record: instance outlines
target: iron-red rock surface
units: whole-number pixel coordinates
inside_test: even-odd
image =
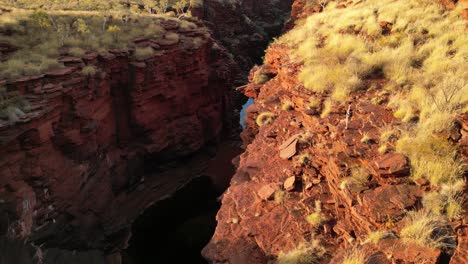
[[[419,245],[409,244],[398,236],[404,224],[402,220],[408,211],[419,207],[424,193],[428,191],[427,184],[417,184],[409,177],[410,163],[404,155],[394,154],[395,139],[390,137],[387,151],[379,151],[380,135],[387,127],[396,131],[403,124],[393,116],[393,111],[383,104],[375,104],[370,101],[384,84],[375,79],[376,90],[372,91],[357,91],[352,99],[341,104],[332,104],[329,116],[319,117],[325,99],[304,88],[297,78],[302,65],[292,57],[293,51],[284,45],[273,43],[267,51],[263,65],[252,70],[249,84],[240,88],[246,95],[255,98],[255,103],[246,110],[246,128],[241,135],[244,142],[245,151],[240,157],[239,167],[222,199],[222,206],[217,216],[217,229],[211,241],[203,250],[203,256],[213,263],[238,263],[232,261],[246,244],[255,249],[255,256],[264,255],[268,258],[255,258],[261,263],[274,263],[279,255],[304,245],[312,245],[316,248],[325,248],[328,253],[322,256],[316,263],[342,263],[345,250],[359,246],[369,263],[438,263],[443,258],[441,250]],[[458,247],[451,263],[462,263],[466,256],[466,233],[460,228],[458,238]],[[467,144],[463,139],[466,134],[466,115],[459,117],[462,126],[456,128],[456,143],[462,148]],[[374,230],[387,230],[390,234],[378,244],[372,244],[366,241],[367,235]],[[263,68],[267,69],[272,78],[262,85],[252,83],[254,73]],[[301,19],[305,1],[297,0],[293,7],[293,18]],[[259,126],[256,121],[257,117],[265,112],[274,117],[272,122]],[[359,184],[352,183],[350,179],[356,167],[365,172]],[[319,99],[318,111],[312,111],[309,107],[312,96]],[[289,144],[292,137],[295,141],[295,147],[283,155],[281,151]],[[348,104],[354,112],[348,123],[346,117]],[[312,220],[320,221],[320,227],[313,227]],[[458,223],[454,221],[450,232],[454,232]],[[281,107],[287,103],[291,104],[293,109]],[[320,219],[312,218],[317,211]],[[343,2],[342,9],[351,1]],[[290,184],[285,182],[294,182],[294,189]],[[362,140],[364,134],[369,140]],[[461,153],[466,159],[466,151]]]
[[[31,104],[33,110],[15,124],[0,120],[0,231],[11,235],[27,237],[36,242],[73,248],[98,248],[102,249],[123,248],[129,236],[129,228],[133,220],[149,205],[170,194],[188,181],[193,173],[206,167],[207,157],[183,158],[197,152],[207,144],[218,140],[231,120],[230,88],[233,65],[225,50],[215,43],[203,29],[199,27],[197,37],[203,36],[200,47],[184,46],[192,40],[190,33],[180,32],[180,43],[157,50],[154,55],[146,59],[137,61],[126,51],[112,51],[106,54],[89,53],[81,60],[77,58],[63,58],[64,62],[73,65],[35,77],[29,77],[7,83],[7,90],[18,90]],[[99,69],[95,76],[86,77],[80,73],[85,63]],[[162,172],[149,174],[146,170],[149,164]],[[185,160],[175,165],[164,165],[176,160]]]

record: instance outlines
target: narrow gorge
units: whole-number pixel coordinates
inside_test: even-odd
[[[161,1],[109,1],[121,9],[93,13],[85,1],[56,10],[37,0],[37,6],[6,0],[0,2],[0,194],[0,264],[141,264],[152,263],[283,264],[408,264],[413,263],[468,264],[468,203],[466,186],[468,153],[468,0],[359,0],[353,1],[277,0],[213,0],[177,2],[160,15]],[[21,42],[7,41],[17,34],[27,34],[34,23],[41,32],[65,33],[88,39],[93,24],[110,39],[99,40],[106,46],[74,50],[77,40],[64,41],[56,54],[60,66],[39,72],[14,74],[9,63],[22,50]],[[74,18],[60,27],[61,17],[69,14]],[[28,13],[29,20],[8,21]],[[126,29],[139,26],[140,36]]]
[[[258,63],[271,38],[280,34],[284,21],[288,18],[290,6],[275,1],[227,3],[206,0],[201,7],[194,8],[193,13],[197,18],[185,18],[195,26],[187,28],[184,21],[167,17],[156,18],[165,35],[160,41],[142,37],[135,40],[136,49],[150,47],[155,50],[154,55],[135,59],[135,50],[112,49],[105,53],[89,52],[80,57],[64,53],[60,58],[65,67],[37,75],[0,80],[6,94],[17,93],[26,99],[31,108],[14,123],[7,119],[0,119],[0,209],[0,235],[25,241],[14,242],[1,238],[0,251],[9,250],[22,259],[0,258],[0,263],[165,263],[177,262],[206,263],[200,253],[213,234],[216,225],[215,216],[220,205],[219,197],[226,189],[235,170],[232,160],[241,153],[239,111],[246,98],[233,88],[246,83],[246,75],[254,63]],[[3,41],[0,46],[3,56],[14,54],[18,47]],[[84,69],[92,67],[97,73],[83,75]],[[170,34],[177,34],[177,40],[169,40]],[[6,8],[1,13],[6,14],[12,11]],[[10,35],[6,29],[2,34]]]

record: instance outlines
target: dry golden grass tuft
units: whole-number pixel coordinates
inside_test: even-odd
[[[285,111],[289,111],[294,110],[294,103],[290,101],[286,101],[282,104],[281,109]]]
[[[82,72],[81,70],[82,75],[87,76],[85,77],[90,77],[94,76],[97,72],[96,68],[95,67],[91,65],[86,65],[88,66],[83,67]]]
[[[135,56],[135,58],[139,60],[143,60],[151,57],[154,53],[154,52],[153,48],[149,47],[145,47],[147,48],[136,48],[134,56]]]
[[[320,200],[316,200],[315,203],[315,211],[312,213],[306,216],[306,221],[311,225],[315,227],[316,227],[323,223],[324,220],[322,216],[322,211],[321,204]]]
[[[326,100],[323,104],[322,114],[321,112],[320,116],[321,118],[325,118],[331,113],[332,107],[332,101],[330,100]]]
[[[396,237],[392,232],[386,231],[381,231],[377,230],[377,231],[370,232],[367,236],[366,240],[362,243],[364,244],[369,243],[376,244],[380,242],[382,240],[388,238],[396,238]]]
[[[353,248],[352,250],[347,251],[345,255],[344,256],[342,264],[364,264],[366,261],[366,257],[363,251],[357,248]]]
[[[426,209],[435,214],[440,215],[445,215],[449,220],[460,218],[463,213],[463,192],[465,185],[465,180],[459,178],[458,180],[443,184],[438,192],[432,192],[426,193],[423,199],[423,205]]]
[[[433,185],[439,185],[454,181],[460,178],[465,170],[462,161],[457,158],[457,148],[445,139],[431,133],[427,134],[425,130],[418,130],[415,136],[408,135],[401,137],[397,144],[397,151],[403,153],[409,157],[411,161],[412,171],[412,177],[415,179],[426,177]]]
[[[406,221],[406,225],[401,229],[400,236],[404,241],[417,244],[423,246],[448,250],[456,248],[456,240],[447,221],[439,215],[430,212],[425,210],[409,212]]]
[[[278,264],[317,264],[322,263],[322,256],[326,253],[326,249],[321,245],[319,240],[313,239],[311,240],[313,241],[300,243],[297,247],[287,252],[280,252],[277,261]]]
[[[256,119],[256,124],[260,127],[266,124],[273,122],[275,115],[271,112],[264,112],[260,114],[259,114]]]

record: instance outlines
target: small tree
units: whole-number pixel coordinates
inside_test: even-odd
[[[186,7],[188,7],[189,3],[189,1],[187,0],[179,0],[179,1],[175,3],[172,7],[176,10],[177,14],[179,17],[184,16],[186,12]],[[189,11],[189,7],[187,10],[188,11]]]
[[[156,8],[157,4],[155,0],[143,0],[142,2],[144,6],[145,10],[146,10],[151,14],[154,12],[152,11],[157,9]]]
[[[56,17],[58,18],[53,18],[51,19],[53,27],[57,33],[58,38],[60,46],[63,46],[65,42],[68,38],[70,36],[71,30],[72,27],[67,19],[63,17]]]
[[[155,10],[157,14],[164,14],[167,10],[169,7],[169,0],[159,0],[159,1],[155,3],[155,5],[154,10]]]
[[[111,10],[106,10],[102,12],[102,31],[106,31],[107,25],[112,18],[112,15]]]
[[[36,11],[30,16],[31,20],[35,22],[36,25],[43,29],[47,29],[51,27],[53,23],[52,24],[52,20],[49,15],[45,12],[41,10],[37,11]]]
[[[119,26],[115,25],[112,25],[108,27],[107,31],[111,34],[114,39],[114,41],[118,41],[119,39],[119,35],[121,31],[121,28]]]
[[[322,7],[323,10],[326,6],[330,1],[331,0],[318,0],[319,5]]]
[[[90,31],[90,30],[86,22],[86,21],[81,18],[79,18],[73,23],[73,27],[78,33],[83,35],[91,32]]]

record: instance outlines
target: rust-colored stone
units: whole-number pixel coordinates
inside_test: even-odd
[[[291,191],[295,188],[295,184],[296,180],[295,176],[290,176],[292,177],[288,177],[285,181],[283,185],[284,189],[287,191]]]
[[[417,187],[406,185],[390,185],[377,188],[367,192],[362,195],[362,204],[364,209],[372,220],[381,223],[391,220],[399,220],[406,212],[408,210],[414,207],[418,199],[419,192]]]
[[[462,11],[461,15],[463,19],[464,18],[466,20],[468,20],[468,8],[466,8]]]
[[[261,199],[266,200],[270,199],[272,197],[276,190],[270,185],[265,185],[259,189],[258,194]]]
[[[450,264],[461,264],[468,263],[468,226],[465,225],[457,230],[458,242],[457,248],[456,248],[455,252],[450,261]]]
[[[404,155],[400,154],[393,153],[389,153],[384,155],[379,159],[374,162],[378,170],[379,174],[383,177],[391,177],[391,176],[395,177],[408,176],[410,169],[409,164],[407,159]]]

